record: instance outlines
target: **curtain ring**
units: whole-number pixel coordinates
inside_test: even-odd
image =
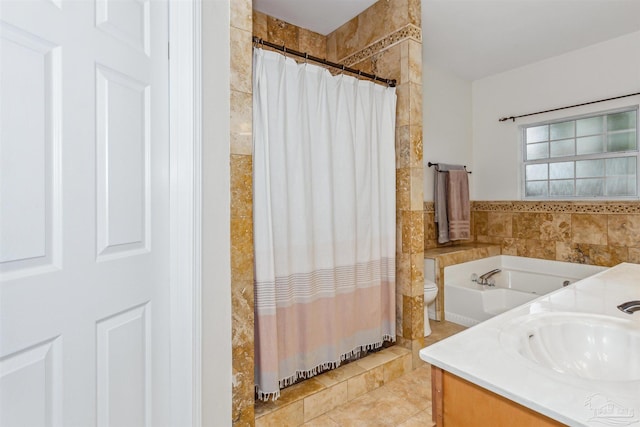
[[[283,45],[283,52],[286,59],[287,57],[287,49],[285,45]]]
[[[305,64],[307,64],[308,60],[308,56],[309,56],[308,52],[305,52]]]

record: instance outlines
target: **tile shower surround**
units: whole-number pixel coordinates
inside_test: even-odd
[[[232,277],[233,421],[234,425],[254,425],[253,326],[252,182],[251,133],[251,59],[252,33],[261,38],[337,62],[344,62],[355,68],[397,80],[396,155],[397,243],[396,290],[396,308],[397,343],[411,351],[411,363],[414,368],[422,363],[417,353],[423,346],[423,237],[424,233],[422,143],[422,50],[419,0],[381,0],[326,37],[251,10],[251,0],[232,0],[231,5],[231,50],[232,54],[231,103],[231,259]]]

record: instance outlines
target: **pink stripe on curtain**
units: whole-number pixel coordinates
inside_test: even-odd
[[[320,366],[329,361],[333,361],[330,347],[335,346],[337,351],[343,358],[350,356],[363,346],[358,341],[358,331],[364,331],[368,334],[383,336],[390,326],[384,325],[380,321],[390,322],[395,311],[395,288],[392,283],[382,281],[381,286],[356,290],[346,294],[341,294],[331,298],[321,298],[308,303],[301,303],[283,307],[278,307],[273,315],[261,315],[256,321],[259,325],[256,335],[260,344],[260,352],[255,355],[262,370],[269,372],[280,370],[284,378],[294,382],[298,374],[309,370],[307,362],[314,367]],[[281,340],[274,339],[273,332],[285,338]],[[328,321],[338,317],[342,320],[338,323]]]
[[[277,398],[282,387],[330,368],[363,350],[377,348],[385,341],[395,341],[395,90],[346,76],[333,76],[326,70],[310,64],[300,64],[277,53],[254,49],[254,198],[256,390],[260,399]]]

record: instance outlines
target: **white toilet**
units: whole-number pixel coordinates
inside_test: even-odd
[[[432,280],[425,279],[424,286],[424,337],[431,335],[431,329],[429,323],[428,306],[434,302],[438,292],[438,288],[436,284]]]

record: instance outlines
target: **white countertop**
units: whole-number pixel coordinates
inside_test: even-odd
[[[521,316],[534,316],[540,313],[561,312],[586,313],[608,316],[625,321],[635,330],[640,330],[640,311],[630,315],[617,310],[617,305],[630,300],[640,300],[640,265],[624,263],[497,316],[462,332],[421,350],[420,357],[429,363],[558,421],[573,426],[640,425],[640,380],[624,381],[607,381],[587,379],[554,371],[522,356],[515,349],[510,349],[501,343],[501,337],[508,325]],[[640,356],[630,354],[628,358]]]

